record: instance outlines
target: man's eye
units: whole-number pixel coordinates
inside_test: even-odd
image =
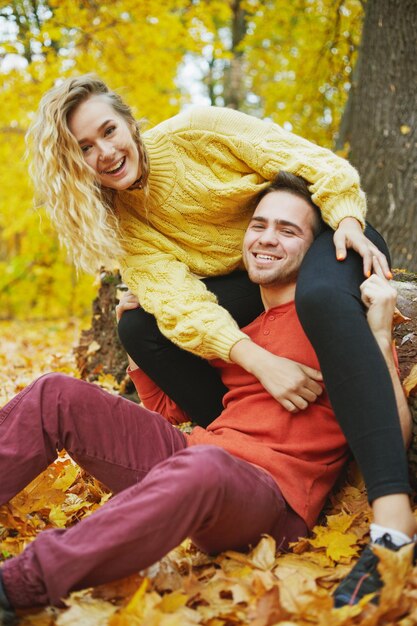
[[[289,229],[283,229],[281,232],[286,235],[294,235],[294,231],[293,231]]]

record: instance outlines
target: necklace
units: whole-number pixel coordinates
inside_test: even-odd
[[[142,180],[142,176],[140,176],[129,188],[129,190],[139,189],[143,189]]]

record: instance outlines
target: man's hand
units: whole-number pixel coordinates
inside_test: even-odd
[[[128,290],[128,291],[124,292],[116,308],[115,307],[117,320],[119,322],[122,315],[125,310],[130,310],[141,307],[137,296]]]
[[[396,291],[385,278],[382,267],[379,267],[376,274],[374,274],[369,278],[363,282],[360,288],[362,301],[367,308],[367,319],[374,336],[391,341],[392,321],[395,309],[397,295]]]
[[[253,374],[270,394],[287,410],[292,413],[305,409],[309,403],[314,402],[323,391],[323,387],[319,384],[322,380],[321,372],[305,365],[274,355],[250,340],[243,339],[235,344],[232,349],[230,355],[231,360]]]
[[[393,278],[385,255],[364,235],[360,223],[354,218],[347,217],[341,221],[334,235],[333,239],[336,250],[336,259],[340,261],[346,260],[347,248],[351,248],[357,252],[363,259],[363,271],[365,276],[370,277],[373,269],[376,273],[380,268],[387,279]]]

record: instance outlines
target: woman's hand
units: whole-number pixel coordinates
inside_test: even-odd
[[[336,251],[336,256],[337,260],[342,261],[346,258],[347,249],[351,248],[357,252],[363,259],[363,270],[366,277],[371,275],[372,270],[376,271],[381,267],[384,275],[388,279],[392,279],[392,274],[385,256],[363,233],[361,225],[355,218],[347,217],[342,220],[334,234],[333,238]]]
[[[116,307],[116,316],[118,323],[124,311],[129,310],[141,307],[137,296],[128,290],[129,291],[124,292],[120,299],[119,303]]]
[[[322,380],[321,372],[315,369],[288,359],[274,355],[250,340],[243,339],[235,344],[230,353],[231,360],[253,374],[270,394],[287,410],[292,413],[305,409],[310,403],[315,402],[317,398],[323,391],[323,387],[319,384]]]

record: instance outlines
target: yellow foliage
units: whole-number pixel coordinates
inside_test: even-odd
[[[0,53],[5,62],[0,66],[0,152],[3,165],[0,171],[0,279],[1,319],[56,318],[87,313],[94,294],[93,279],[84,275],[76,275],[41,209],[34,211],[25,158],[24,134],[43,93],[62,77],[94,71],[121,93],[133,108],[136,115],[152,125],[178,112],[189,99],[190,85],[179,87],[178,78],[184,63],[201,77],[201,90],[213,104],[224,104],[231,66],[237,59],[244,95],[241,108],[257,115],[265,115],[324,145],[331,145],[347,95],[351,73],[361,29],[362,3],[358,0],[335,3],[331,0],[241,0],[244,34],[236,43],[232,36],[237,23],[233,12],[239,4],[228,0],[104,0],[100,2],[61,0],[42,0],[38,1],[10,0],[4,3],[3,24],[10,26],[2,34]]]

